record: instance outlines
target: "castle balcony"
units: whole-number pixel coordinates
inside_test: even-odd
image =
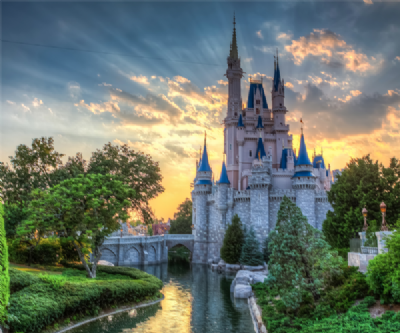
[[[273,128],[277,131],[289,131],[289,124],[285,125],[279,125],[281,124],[277,125]]]
[[[300,190],[313,190],[316,188],[316,184],[315,179],[314,177],[303,176],[301,177],[296,177],[292,178],[292,185],[293,189]]]
[[[284,196],[288,197],[293,202],[295,203],[296,201],[296,192],[295,190],[287,189],[275,189],[269,192],[269,200],[272,201],[282,201]]]
[[[234,194],[234,201],[250,201],[250,191],[248,190],[244,190],[242,191],[235,191]]]

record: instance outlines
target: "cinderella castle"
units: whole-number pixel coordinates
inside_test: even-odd
[[[227,59],[228,99],[227,112],[224,121],[224,145],[223,150],[227,160],[222,163],[222,169],[219,181],[213,182],[212,170],[209,164],[206,142],[206,137],[200,160],[196,162],[196,175],[192,192],[194,245],[193,263],[207,263],[209,259],[219,257],[226,229],[235,214],[239,216],[243,225],[254,229],[261,244],[275,226],[281,201],[285,195],[297,205],[313,227],[321,230],[327,211],[332,208],[327,199],[327,194],[334,179],[330,166],[326,167],[322,152],[318,156],[315,152],[311,161],[307,152],[305,137],[302,128],[298,155],[292,145],[293,138],[289,133],[289,125],[285,123],[285,116],[288,111],[284,104],[285,90],[284,81],[281,77],[277,55],[274,64],[274,77],[272,81],[270,107],[268,104],[262,80],[251,80],[248,94],[247,107],[243,105],[241,95],[241,80],[244,73],[240,65],[236,37],[235,20],[229,57]]]

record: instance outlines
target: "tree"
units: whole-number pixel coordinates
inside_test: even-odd
[[[263,259],[263,255],[260,249],[260,245],[255,235],[254,231],[251,226],[249,231],[246,235],[241,254],[240,259],[240,263],[243,265],[254,266],[263,265],[264,260]]]
[[[171,220],[171,226],[168,234],[192,234],[192,227],[191,229],[192,221],[192,202],[190,199],[186,198],[184,202],[179,205],[177,211],[174,215],[174,220]]]
[[[270,263],[269,262],[269,260],[271,252],[270,252],[268,244],[269,244],[269,240],[268,236],[267,236],[264,241],[263,252],[263,257],[266,264]]]
[[[400,214],[400,205],[397,204],[400,197],[400,164],[398,160],[394,158],[391,159],[389,168],[386,168],[377,161],[373,162],[368,154],[361,158],[351,160],[333,185],[331,189],[328,193],[328,199],[332,206],[333,211],[328,211],[326,218],[323,224],[323,230],[327,240],[334,248],[345,248],[349,247],[349,242],[358,232],[362,231],[363,222],[362,209],[365,205],[368,211],[368,220],[372,220],[381,221],[380,203],[384,201],[387,206],[387,214],[386,221],[389,226],[393,227]]]
[[[59,184],[45,191],[37,189],[32,192],[33,198],[29,206],[29,217],[18,230],[18,234],[22,236],[29,234],[38,229],[39,236],[49,236],[49,233],[54,233],[60,237],[65,238],[73,242],[80,259],[90,278],[95,278],[97,265],[101,255],[100,248],[106,236],[119,229],[119,220],[126,220],[128,216],[127,212],[131,205],[131,199],[135,197],[135,192],[127,185],[116,179],[114,175],[78,175],[78,177],[65,180]],[[93,263],[91,269],[87,264],[85,256],[91,249]]]
[[[132,150],[125,144],[120,147],[109,143],[104,145],[102,150],[98,150],[92,154],[87,170],[88,174],[103,174],[101,175],[111,174],[116,178],[134,190],[135,195],[127,199],[131,201],[132,211],[136,213],[145,224],[150,223],[154,218],[153,214],[149,205],[149,200],[154,198],[165,190],[161,184],[162,176],[158,162],[154,162],[150,155]]]
[[[286,307],[294,311],[297,310],[305,297],[310,297],[316,302],[320,296],[320,290],[330,282],[336,276],[341,275],[342,258],[338,256],[337,252],[330,251],[330,246],[324,239],[320,231],[312,227],[308,222],[306,217],[302,215],[300,208],[295,205],[290,199],[284,196],[278,212],[278,220],[275,228],[269,234],[270,239],[269,248],[271,252],[269,263],[269,269],[268,282],[279,290],[280,296]]]
[[[228,264],[236,264],[239,262],[241,254],[244,241],[244,233],[242,229],[242,225],[239,217],[236,213],[232,218],[232,222],[227,228],[223,242],[223,245],[220,251],[221,258]]]
[[[4,212],[2,203],[0,201],[0,324],[4,324],[6,317],[6,309],[8,301],[10,294],[10,287],[9,285],[10,281],[8,269],[8,251],[4,226],[4,221],[3,216]]]

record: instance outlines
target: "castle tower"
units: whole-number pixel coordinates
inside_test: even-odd
[[[278,52],[275,58],[274,67],[274,76],[272,84],[272,110],[274,121],[273,133],[277,134],[276,135],[276,161],[274,161],[274,167],[278,168],[281,160],[282,155],[282,151],[281,146],[285,143],[284,140],[287,140],[289,127],[286,124],[285,115],[287,110],[284,104],[284,82],[280,75]]]
[[[230,182],[227,174],[225,162],[223,162],[219,181],[217,181],[218,192],[217,203],[217,209],[219,213],[219,219],[217,229],[217,242],[215,250],[209,252],[213,252],[213,256],[220,257],[220,250],[222,246],[226,228],[227,228],[227,214],[228,206],[227,202],[228,198],[228,189],[230,186]]]
[[[269,189],[271,186],[270,166],[272,159],[271,155],[266,156],[264,151],[264,155],[261,159],[262,148],[257,155],[257,159],[253,160],[252,173],[249,178],[250,196],[250,219],[253,229],[257,231],[256,233],[259,243],[263,244],[264,239],[268,236],[269,228]],[[259,137],[259,142],[262,140]]]
[[[208,161],[208,156],[206,144],[206,135],[204,141],[204,148],[201,160],[196,176],[196,182],[194,185],[193,195],[195,198],[195,207],[192,219],[194,227],[194,247],[192,259],[194,263],[207,263],[208,255],[209,230],[207,200],[207,196],[212,192],[212,184],[211,180],[212,176],[212,171]]]
[[[292,179],[292,186],[295,191],[296,189],[296,204],[301,210],[303,215],[306,216],[310,225],[316,228],[315,211],[315,196],[316,178],[313,173],[313,167],[308,156],[304,137],[302,128],[299,153],[295,169],[295,173]]]
[[[239,160],[238,181],[238,185],[237,189],[240,190],[242,189],[242,180],[243,162],[244,156],[243,156],[244,136],[244,127],[245,129],[243,122],[242,113],[240,113],[238,122],[237,127],[236,135],[236,139],[238,147],[238,151],[239,155],[238,154]]]
[[[226,153],[227,161],[227,170],[228,176],[231,182],[235,187],[238,182],[239,175],[237,159],[238,153],[238,146],[235,133],[237,121],[242,109],[241,86],[241,79],[243,76],[243,71],[240,66],[240,59],[238,55],[238,50],[236,37],[235,16],[233,23],[234,24],[232,38],[230,53],[227,59],[228,68],[225,75],[228,80],[228,98],[227,115],[224,121],[225,123],[224,140],[226,144],[224,151]]]

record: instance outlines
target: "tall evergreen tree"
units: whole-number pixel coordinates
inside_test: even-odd
[[[271,231],[269,235],[270,239],[269,248],[271,252],[269,263],[269,269],[268,282],[278,289],[282,300],[288,308],[294,311],[298,309],[304,297],[310,297],[316,302],[320,296],[320,290],[335,276],[341,273],[340,267],[343,260],[336,252],[330,250],[329,244],[325,241],[321,232],[310,225],[306,217],[302,215],[300,208],[295,205],[290,199],[285,196],[282,201],[278,213],[278,219],[276,228]]]
[[[8,270],[8,253],[4,223],[3,214],[4,216],[3,206],[0,201],[0,325],[3,324],[6,318],[6,308],[10,294],[10,289],[9,284],[10,282]]]
[[[269,238],[267,236],[264,241],[263,250],[263,256],[264,260],[266,263],[267,265],[269,262],[270,254],[271,254],[268,246],[269,242]]]
[[[241,222],[239,217],[236,213],[232,219],[232,223],[228,227],[226,231],[222,247],[220,251],[221,258],[228,264],[236,264],[239,262],[241,254],[244,241],[244,235]]]
[[[240,262],[242,265],[255,266],[262,265],[264,261],[263,258],[263,254],[260,249],[260,244],[257,239],[255,235],[254,231],[251,226],[249,231],[246,235],[244,244],[242,248],[242,254],[241,252]]]

